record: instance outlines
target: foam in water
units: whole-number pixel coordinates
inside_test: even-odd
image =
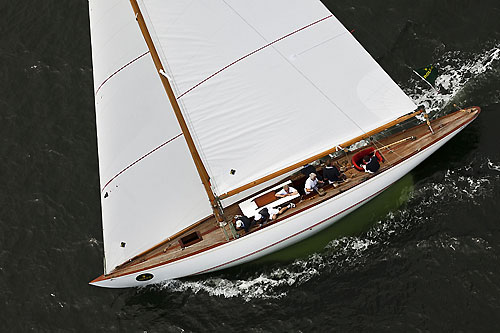
[[[279,298],[285,296],[289,287],[304,283],[320,273],[321,262],[323,258],[318,254],[313,254],[306,260],[298,260],[287,266],[276,268],[267,273],[263,272],[258,275],[244,279],[233,280],[219,277],[215,277],[197,281],[191,281],[171,280],[163,282],[160,286],[161,289],[178,292],[190,291],[197,293],[202,291],[212,296],[220,296],[228,298],[235,297],[241,297],[247,301],[254,298]]]
[[[91,246],[94,247],[99,245],[99,243],[97,239],[92,237],[92,239],[91,237],[88,241]]]
[[[488,161],[487,165],[490,170],[492,170],[500,172],[500,165],[497,165],[490,161],[492,160],[488,159]]]
[[[445,53],[442,59],[438,60],[435,65],[439,68],[440,74],[437,78],[435,83],[437,87],[441,87],[440,94],[433,90],[426,85],[421,83],[418,78],[412,78],[409,82],[412,88],[405,91],[417,105],[424,105],[430,114],[436,113],[446,107],[453,99],[457,98],[461,100],[460,96],[465,86],[470,83],[472,79],[488,71],[500,58],[500,44],[477,55],[471,55],[464,52],[456,51]]]
[[[422,197],[422,204],[429,205],[446,202],[470,202],[478,206],[485,197],[493,195],[494,189],[494,184],[499,180],[499,175],[486,171],[489,170],[500,171],[500,167],[487,158],[486,161],[482,161],[479,166],[473,165],[469,165],[453,170],[447,170],[442,181],[435,183],[430,183],[416,191],[414,195]],[[474,173],[474,169],[477,169],[477,173],[482,176],[478,176]]]

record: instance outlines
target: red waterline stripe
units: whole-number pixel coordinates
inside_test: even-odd
[[[333,17],[333,15],[329,15],[294,31],[259,48],[250,53],[249,53],[226,66],[206,78],[177,97],[178,100],[188,93],[207,81],[223,71],[244,59],[270,46],[290,36],[310,27],[327,19]]]
[[[103,81],[96,91],[95,94],[96,95],[104,84],[115,75],[129,65],[138,60],[150,52],[151,51],[148,51],[146,52],[132,60],[117,70],[107,78]]]
[[[107,186],[115,179],[127,170],[133,166],[137,163],[156,151],[164,146],[182,135],[184,133],[181,133],[167,141],[154,149],[143,156],[131,164],[129,165],[113,177],[105,184],[101,191],[101,194]]]

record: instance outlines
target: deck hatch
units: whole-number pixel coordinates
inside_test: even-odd
[[[183,248],[187,247],[196,243],[202,240],[203,239],[199,231],[196,231],[183,237],[179,239],[180,246]]]

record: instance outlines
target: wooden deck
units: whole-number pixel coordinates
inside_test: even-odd
[[[385,159],[377,173],[373,174],[358,171],[352,167],[350,160],[355,153],[364,147],[333,160],[339,165],[346,166],[345,174],[349,179],[337,187],[325,186],[325,195],[321,196],[315,194],[296,199],[296,207],[287,210],[275,220],[267,223],[262,228],[281,221],[320,203],[331,199],[340,193],[350,189],[372,177],[384,172],[437,141],[470,121],[477,116],[476,108],[469,109],[461,110],[432,121],[432,127],[435,133],[431,134],[427,125],[424,123],[378,141],[373,141],[371,147],[378,148],[412,136],[417,138],[413,141],[409,140],[399,144],[393,145],[388,149],[380,150]],[[115,268],[111,273],[95,280],[111,278],[139,271],[184,258],[234,240],[233,234],[228,223],[225,227],[220,227],[213,216],[207,218],[195,227],[172,239],[168,239],[160,244]],[[199,232],[202,240],[186,247],[182,247],[179,240],[192,232]],[[225,209],[226,220],[231,219],[234,215],[242,214],[237,202]],[[288,178],[293,181],[293,186],[298,189],[303,187],[306,177],[299,173]],[[238,231],[238,237],[245,237],[245,231]],[[319,175],[324,166],[320,165],[316,167]],[[260,226],[254,226],[249,232],[257,230]]]

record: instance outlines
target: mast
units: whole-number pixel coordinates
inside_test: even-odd
[[[337,147],[345,148],[359,141],[367,138],[386,129],[398,124],[406,120],[425,112],[424,109],[419,109],[409,114],[400,117],[375,129],[365,133],[339,145],[301,161],[275,172],[232,190],[219,196],[220,199],[224,199],[234,195],[282,175],[314,161],[324,156],[337,151]]]
[[[136,0],[130,0],[133,9],[142,34],[145,40],[151,55],[161,81],[170,101],[172,107],[186,141],[197,170],[209,199],[215,216],[218,221],[222,220],[219,209],[221,208],[217,199],[211,188],[210,179],[205,167],[202,162],[186,123],[181,111],[179,105],[167,77],[163,74],[165,73],[164,69],[149,32],[138,4]]]

